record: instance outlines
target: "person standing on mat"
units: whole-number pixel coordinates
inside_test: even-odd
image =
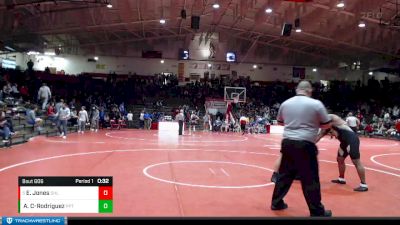
[[[349,127],[350,127],[356,134],[360,125],[360,121],[357,117],[353,116],[354,115],[350,112],[347,117],[345,122],[346,122]]]
[[[179,127],[179,135],[182,135],[183,130],[184,118],[183,109],[181,109],[179,113],[176,115],[175,120],[178,121]]]
[[[346,184],[344,177],[346,167],[345,162],[345,158],[349,155],[354,165],[355,166],[361,182],[359,187],[352,189],[358,192],[363,192],[368,191],[368,186],[366,183],[365,173],[365,169],[360,160],[360,152],[359,148],[360,142],[358,137],[351,127],[348,126],[345,121],[338,116],[334,114],[330,114],[332,121],[332,125],[331,129],[323,130],[317,138],[317,142],[324,136],[329,133],[337,138],[340,142],[340,146],[338,150],[337,158],[339,173],[339,178],[331,181],[331,182],[339,184]]]
[[[58,128],[60,135],[63,139],[66,139],[67,132],[68,126],[67,128],[67,123],[70,118],[71,114],[70,109],[69,109],[67,104],[65,102],[64,104],[60,109],[58,113],[57,111],[57,116],[59,121]]]
[[[321,202],[321,194],[319,176],[319,167],[317,158],[318,150],[315,144],[317,139],[319,128],[328,129],[331,125],[331,120],[324,105],[319,100],[311,99],[312,91],[312,85],[307,81],[301,81],[298,85],[296,91],[297,95],[289,99],[282,103],[278,111],[277,119],[279,124],[284,125],[283,139],[281,145],[282,159],[279,168],[279,172],[273,193],[271,205],[271,210],[283,210],[289,206],[283,200],[290,188],[297,174],[299,175],[303,192],[305,198],[310,212],[310,216],[321,216],[328,217],[332,216],[331,210],[326,210]]]
[[[242,133],[243,136],[246,132],[246,124],[248,124],[249,120],[246,116],[243,115],[241,116],[239,122],[240,120],[240,126]]]

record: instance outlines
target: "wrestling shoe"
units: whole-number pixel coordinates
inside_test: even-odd
[[[336,180],[331,180],[332,183],[342,184],[346,184],[346,181],[344,180],[334,179]]]
[[[364,192],[368,191],[368,186],[365,184],[360,184],[360,186],[356,188],[353,189],[354,191],[359,192]]]

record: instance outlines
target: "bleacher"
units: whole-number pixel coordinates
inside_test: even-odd
[[[5,105],[6,118],[11,121],[13,125],[14,133],[10,138],[10,142],[3,142],[3,137],[0,137],[0,148],[9,147],[13,145],[19,144],[27,142],[30,138],[41,135],[50,136],[56,136],[58,132],[56,126],[53,126],[51,122],[47,118],[47,116],[39,114],[37,117],[43,119],[44,122],[42,128],[43,128],[40,132],[30,124],[26,122],[25,114],[26,110],[22,105],[18,104],[11,104],[9,103]],[[68,126],[68,132],[77,132],[77,126]]]

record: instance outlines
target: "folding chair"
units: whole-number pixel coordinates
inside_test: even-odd
[[[118,122],[117,124],[115,120],[110,120],[110,128],[111,130],[114,129],[114,128],[119,130],[120,129],[120,125]]]
[[[124,121],[126,120],[122,120],[118,121],[120,122],[119,126],[120,124],[120,128],[126,128],[127,126],[126,122]]]

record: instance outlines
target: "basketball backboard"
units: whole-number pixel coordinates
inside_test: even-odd
[[[243,103],[246,102],[246,88],[242,87],[225,87],[224,90],[224,100],[228,102],[239,102]]]

